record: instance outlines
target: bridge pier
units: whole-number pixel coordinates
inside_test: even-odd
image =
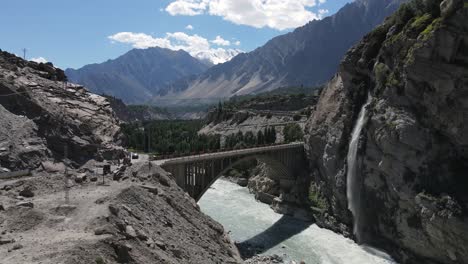
[[[275,180],[279,181],[280,185],[286,189],[290,188],[296,180],[297,173],[304,165],[304,152],[302,143],[293,143],[283,145],[237,150],[220,153],[179,158],[167,161],[161,165],[165,170],[172,173],[176,180],[177,184],[187,192],[194,199],[198,200],[214,181],[219,177],[222,172],[231,167],[237,162],[246,158],[256,158],[270,164],[276,175]]]

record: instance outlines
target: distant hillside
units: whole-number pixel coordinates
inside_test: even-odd
[[[120,99],[110,96],[104,95],[110,103],[110,107],[112,108],[116,115],[121,121],[126,122],[148,121],[155,120],[163,120],[172,119],[171,115],[166,109],[162,109],[154,106],[142,105],[127,105]]]
[[[322,84],[331,78],[337,70],[339,63],[346,51],[359,41],[362,37],[395,11],[404,0],[357,0],[346,5],[334,15],[318,21],[313,21],[293,32],[272,39],[265,45],[252,52],[240,54],[230,61],[223,64],[216,65],[197,77],[184,80],[179,80],[168,87],[170,97],[183,98],[199,98],[228,97],[271,90],[283,86],[314,86]]]
[[[181,50],[176,51],[160,48],[149,48],[147,49],[134,49],[114,60],[109,60],[100,64],[93,64],[85,66],[77,70],[71,69],[67,69],[65,72],[70,81],[84,85],[94,93],[111,95],[121,99],[127,103],[142,103],[147,101],[151,97],[160,93],[162,87],[166,86],[170,83],[184,77],[200,74],[210,67],[206,64],[191,56],[186,52]]]

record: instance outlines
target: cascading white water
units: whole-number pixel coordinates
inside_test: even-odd
[[[352,212],[353,216],[353,232],[356,237],[358,243],[360,240],[361,236],[360,217],[360,207],[361,203],[360,199],[361,195],[361,184],[360,175],[358,171],[359,166],[357,153],[358,151],[359,139],[364,123],[367,112],[367,107],[371,101],[371,97],[372,96],[368,95],[367,101],[362,107],[352,133],[352,137],[349,146],[347,157],[347,189],[348,209]]]

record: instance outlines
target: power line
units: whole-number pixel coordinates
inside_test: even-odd
[[[0,95],[0,97],[4,97],[16,95],[25,94],[29,92],[27,91],[23,91],[25,92],[19,92],[8,94]]]

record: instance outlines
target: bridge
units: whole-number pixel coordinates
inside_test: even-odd
[[[237,164],[244,161],[254,159],[265,163],[272,168],[273,175],[268,176],[280,183],[280,188],[286,191],[292,187],[300,170],[304,167],[304,148],[303,143],[291,143],[286,144],[237,150],[190,156],[159,161],[156,163],[174,176],[178,185],[182,188],[193,198],[198,201],[214,182],[231,168]]]

